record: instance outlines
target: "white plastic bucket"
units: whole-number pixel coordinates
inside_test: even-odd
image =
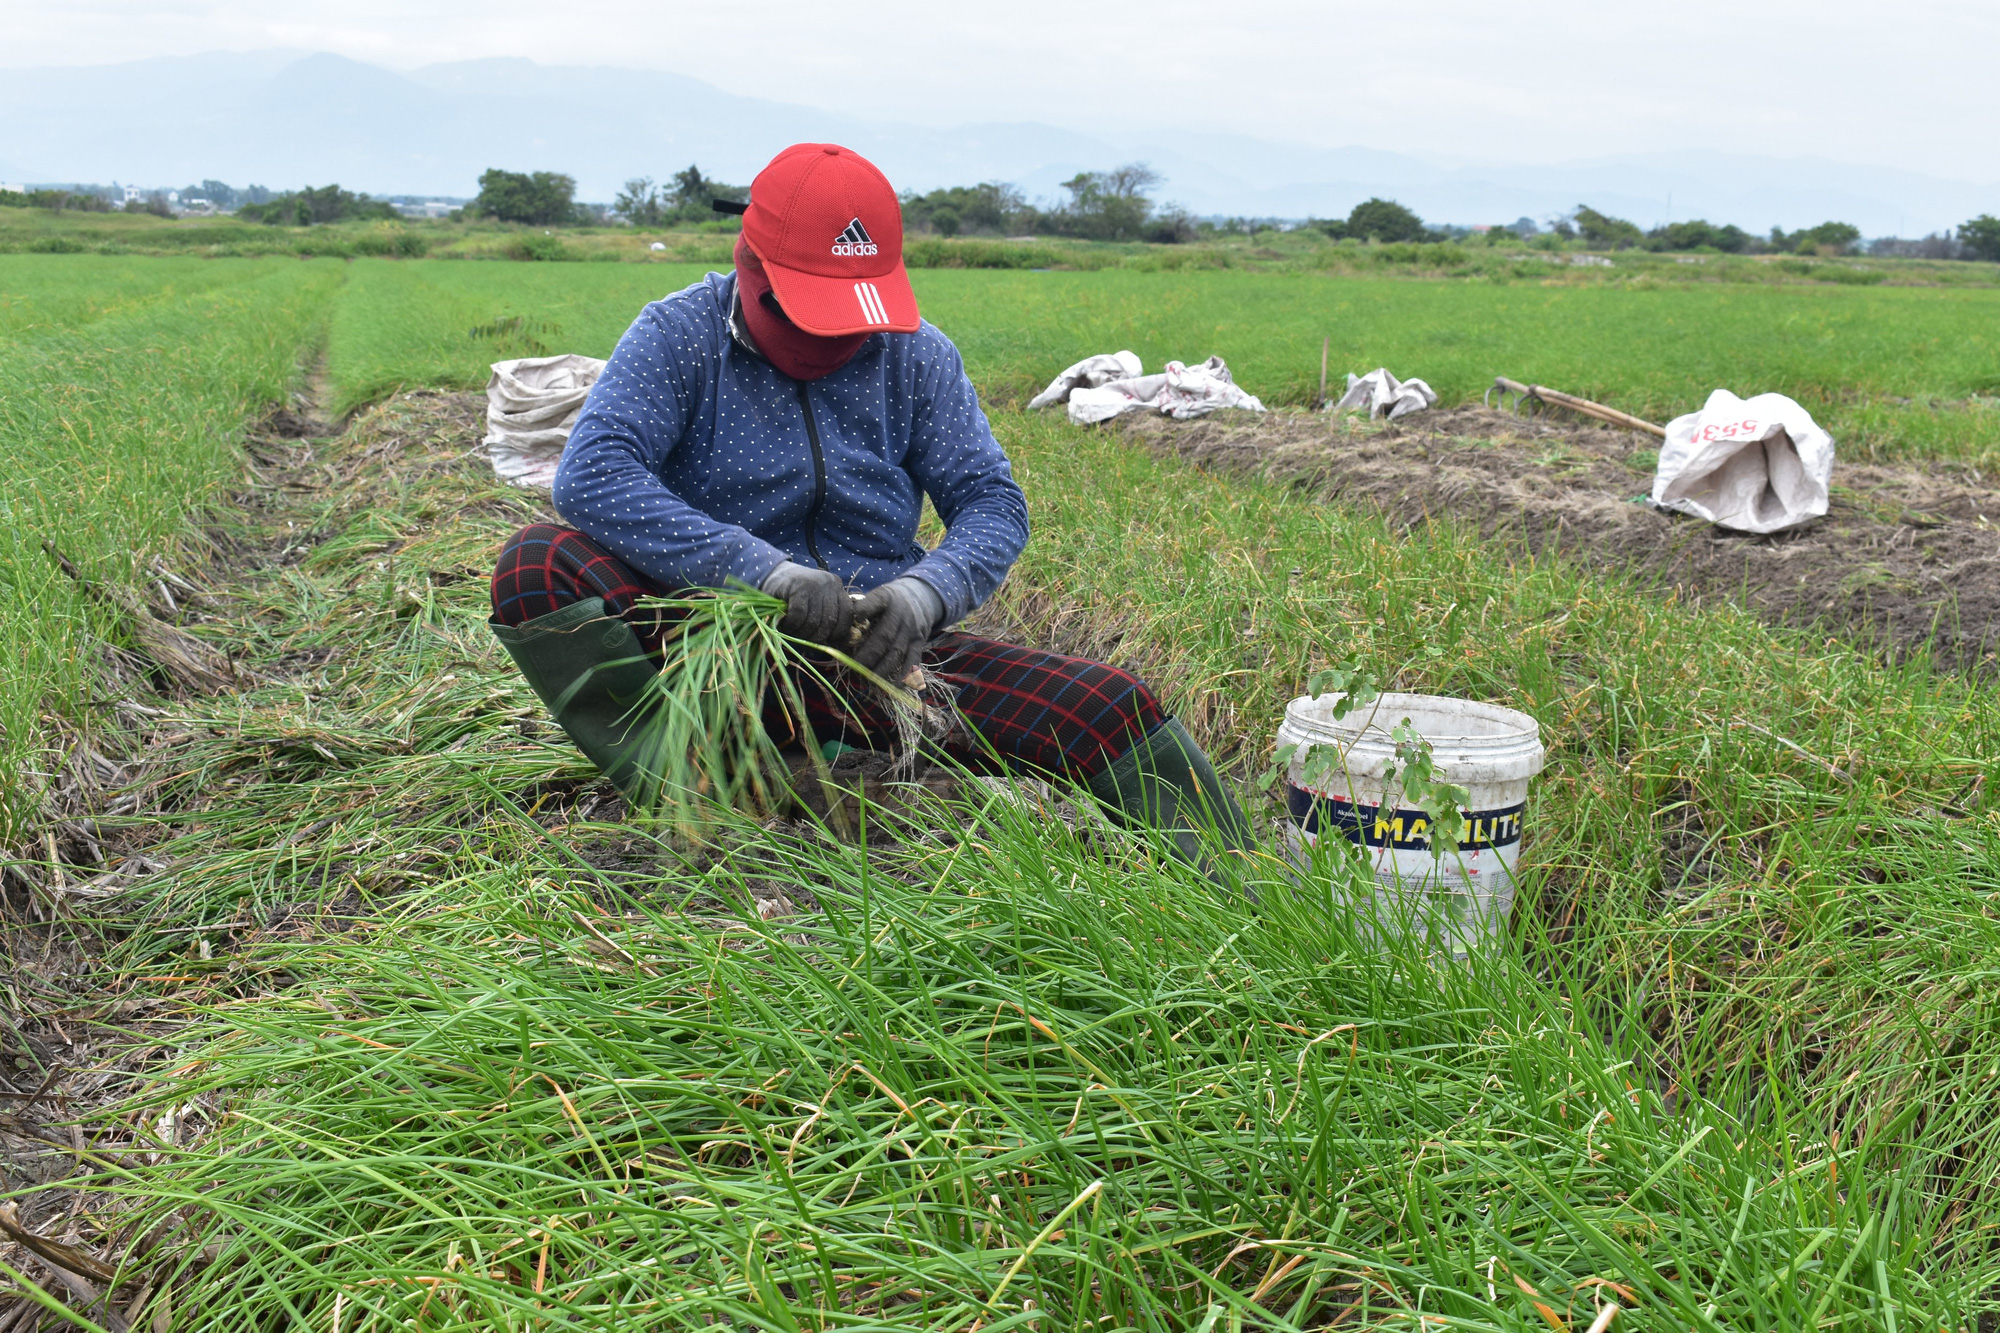
[[[1535,719],[1517,710],[1450,697],[1389,693],[1336,718],[1332,709],[1342,695],[1305,696],[1290,702],[1278,732],[1278,744],[1304,747],[1293,753],[1285,780],[1289,835],[1303,850],[1331,831],[1347,838],[1372,864],[1376,888],[1366,907],[1378,928],[1398,934],[1421,932],[1461,955],[1500,934],[1510,916],[1528,783],[1543,767],[1545,753]],[[1434,857],[1426,813],[1400,806],[1401,790],[1383,775],[1396,756],[1390,730],[1406,719],[1430,746],[1437,776],[1468,790],[1458,851]],[[1302,774],[1310,748],[1333,746],[1341,760],[1319,788],[1306,785]],[[1384,809],[1385,787],[1400,804]]]

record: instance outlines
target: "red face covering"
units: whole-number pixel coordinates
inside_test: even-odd
[[[846,364],[871,335],[865,332],[841,337],[821,337],[802,330],[785,316],[777,302],[766,269],[740,233],[733,252],[743,319],[757,348],[777,369],[796,380],[809,381],[825,377]]]

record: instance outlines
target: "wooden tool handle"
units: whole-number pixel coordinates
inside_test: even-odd
[[[1666,432],[1664,427],[1601,404],[1540,385],[1523,384],[1505,377],[1496,377],[1495,388],[1554,405],[1624,428],[1641,431],[1664,439]]]

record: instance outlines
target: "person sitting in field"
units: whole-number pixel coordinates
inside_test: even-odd
[[[1106,664],[952,630],[997,590],[1028,540],[1027,504],[951,340],[921,317],[902,259],[902,220],[895,190],[869,161],[837,145],[801,144],[783,150],[754,180],[730,275],[715,274],[646,307],[623,336],[579,415],[556,474],[553,500],[566,525],[531,524],[506,543],[492,581],[492,627],[534,689],[586,755],[623,786],[634,776],[628,714],[666,627],[634,606],[643,598],[746,583],[785,601],[782,631],[815,643],[847,647],[856,623],[867,629],[851,656],[884,679],[901,682],[916,665],[948,692],[961,721],[939,747],[976,772],[1002,768],[1081,784],[1122,817],[1171,829],[1191,856],[1193,825],[1213,826],[1229,847],[1249,846],[1248,821],[1195,742],[1139,678]],[[886,707],[858,688],[837,697],[806,682],[812,736],[887,751],[897,733]],[[947,529],[928,552],[915,539],[924,495]]]

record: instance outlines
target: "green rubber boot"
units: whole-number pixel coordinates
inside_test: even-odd
[[[607,614],[602,598],[589,598],[515,627],[489,621],[490,627],[540,699],[578,748],[620,788],[633,808],[650,809],[658,800],[659,779],[642,761],[643,746],[638,734],[639,706],[657,671],[628,622]]]
[[[1248,852],[1254,845],[1250,823],[1235,798],[1222,783],[1201,748],[1176,719],[1169,719],[1138,745],[1087,784],[1096,798],[1131,822],[1151,825],[1166,831],[1187,861],[1206,868],[1201,833],[1211,830],[1220,846],[1230,852]]]

